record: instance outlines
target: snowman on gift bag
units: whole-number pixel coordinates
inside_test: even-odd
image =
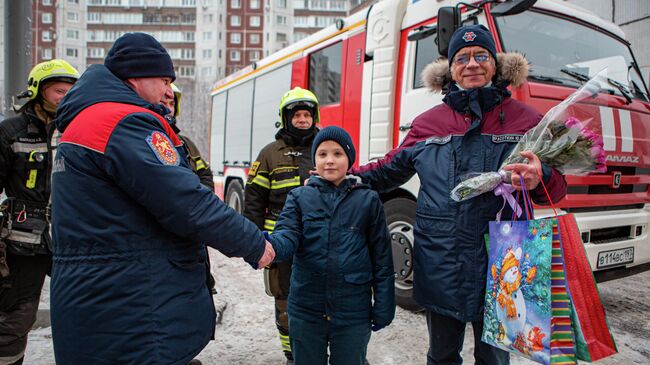
[[[518,333],[523,333],[526,323],[526,309],[524,297],[521,288],[522,275],[520,269],[520,262],[522,249],[519,247],[514,250],[512,248],[508,249],[502,263],[499,277],[497,301],[496,311],[498,320],[501,325],[506,335],[503,339],[505,345],[507,340],[510,343],[514,342]]]
[[[502,261],[498,284],[498,290],[496,310],[498,320],[500,324],[500,334],[499,339],[502,344],[516,349],[524,354],[530,355],[530,353],[542,350],[542,340],[545,335],[538,326],[532,327],[527,321],[526,303],[521,288],[523,280],[530,284],[536,273],[536,267],[529,267],[525,280],[521,272],[520,263],[523,250],[519,247],[515,249],[509,248]],[[492,273],[497,273],[494,267]]]

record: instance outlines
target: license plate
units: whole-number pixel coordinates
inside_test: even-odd
[[[634,250],[633,246],[628,248],[620,249],[608,251],[599,252],[598,254],[597,269],[621,265],[628,263],[632,263],[634,260]]]

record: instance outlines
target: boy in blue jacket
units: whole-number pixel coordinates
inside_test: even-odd
[[[306,186],[291,190],[273,234],[269,238],[276,252],[276,261],[286,260],[294,254],[288,305],[289,325],[292,334],[291,345],[296,365],[327,363],[329,345],[330,364],[354,365],[364,363],[371,330],[376,331],[390,324],[395,314],[394,289],[394,274],[389,236],[382,204],[377,193],[345,174],[355,161],[355,151],[351,138],[344,129],[337,127],[327,127],[318,133],[313,141],[312,156],[319,176],[312,176]]]

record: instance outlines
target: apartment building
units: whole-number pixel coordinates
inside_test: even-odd
[[[55,49],[57,36],[57,17],[55,0],[34,0],[32,3],[32,60],[34,64],[57,57]]]
[[[227,54],[225,74],[229,74],[238,70],[262,58],[264,48],[263,43],[265,12],[263,0],[223,0],[227,1],[226,12],[227,16],[226,29],[226,52]]]

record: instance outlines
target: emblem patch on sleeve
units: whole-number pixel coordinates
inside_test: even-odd
[[[260,165],[260,162],[258,161],[254,161],[250,169],[249,170],[249,176],[254,177],[257,173],[257,171]]]
[[[146,140],[152,150],[159,161],[165,165],[169,165],[176,166],[180,163],[178,154],[175,148],[169,138],[163,133],[158,131],[154,131],[151,135],[146,138]]]

